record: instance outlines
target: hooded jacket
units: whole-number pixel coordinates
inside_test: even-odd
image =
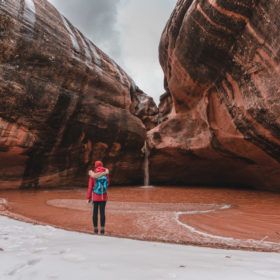
[[[89,176],[88,187],[87,194],[87,198],[88,200],[92,200],[94,202],[107,201],[108,197],[107,192],[101,195],[94,193],[93,191],[95,184],[95,178],[99,177],[98,174],[99,173],[108,172],[108,169],[104,168],[102,162],[98,161],[96,161],[95,164],[95,168],[93,172],[93,177],[91,176]],[[106,175],[108,182],[108,186],[109,184],[109,174]]]

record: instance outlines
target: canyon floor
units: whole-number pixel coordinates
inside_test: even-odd
[[[186,187],[111,187],[109,191],[109,200],[106,209],[106,234],[115,237],[124,237],[134,239],[194,245],[219,248],[252,250],[272,252],[280,252],[280,194],[251,190],[242,190],[223,188]],[[92,233],[92,226],[91,222],[92,208],[85,198],[86,189],[61,189],[59,190],[17,191],[0,191],[0,214],[37,224],[48,225],[74,231]]]

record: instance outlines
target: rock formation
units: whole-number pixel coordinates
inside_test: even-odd
[[[155,127],[158,123],[159,112],[157,107],[152,97],[149,96],[136,86],[134,88],[132,85],[131,90],[131,96],[132,102],[130,111],[136,116],[140,118],[144,124],[146,128],[146,130],[149,130]]]
[[[118,65],[86,38],[46,0],[28,0],[22,1],[6,0],[0,2],[0,145],[0,188],[8,188],[48,186],[78,186],[86,183],[87,171],[94,160],[101,159],[111,169],[112,184],[133,184],[142,183],[143,178],[141,149],[146,137],[146,130],[141,120],[133,114],[141,107],[141,119],[150,119],[145,114],[157,109],[154,103],[142,91],[138,99],[140,90],[136,87],[131,79]],[[147,104],[150,109],[144,109]]]
[[[164,122],[149,132],[149,146],[151,147],[150,172],[152,183],[177,184],[194,184],[248,186],[273,190],[280,190],[280,66],[280,22],[279,17],[280,5],[278,0],[230,0],[179,0],[163,33],[160,44],[160,61],[165,74],[166,88],[171,95],[171,108],[166,110],[169,114]]]
[[[168,117],[170,114],[172,110],[172,98],[170,92],[166,91],[168,92],[166,92],[160,96],[160,100],[158,116],[158,122],[160,123],[168,119]]]

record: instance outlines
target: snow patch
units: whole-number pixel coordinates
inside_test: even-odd
[[[68,22],[66,18],[62,15],[61,14],[61,18],[66,29],[70,37],[72,43],[72,47],[78,52],[80,52],[80,47],[78,43],[77,39]]]
[[[93,279],[122,279],[145,280],[164,279],[195,280],[199,279],[216,280],[225,279],[229,280],[244,279],[248,280],[279,279],[280,275],[280,254],[274,253],[264,253],[233,250],[224,250],[149,242],[107,237],[103,237],[61,230],[43,226],[37,226],[13,220],[6,217],[0,216],[0,231],[8,234],[9,239],[5,241],[0,234],[1,249],[1,260],[0,279],[22,280],[55,279],[62,280]],[[26,238],[36,236],[42,245],[35,252],[32,248],[32,238]],[[8,250],[16,242],[19,247]],[[25,255],[17,256],[20,249]]]
[[[23,16],[25,21],[29,22],[32,28],[33,29],[35,25],[36,19],[36,12],[35,5],[33,0],[25,0],[24,3],[24,12]]]
[[[101,66],[102,66],[100,55],[98,53],[96,48],[92,42],[88,42],[90,43],[90,50],[92,51],[95,64],[100,67],[101,71],[102,70]]]
[[[78,37],[79,35],[83,48],[83,49],[85,53],[85,59],[86,57],[85,63],[86,63],[88,67],[92,68],[92,55],[87,44],[85,39],[83,35],[79,32],[78,33]]]

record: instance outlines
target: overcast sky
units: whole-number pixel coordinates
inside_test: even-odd
[[[164,92],[163,85],[163,74],[158,61],[158,47],[161,34],[168,19],[176,3],[176,0],[49,0],[66,17],[100,48],[118,63],[134,80],[139,87],[151,96],[158,102],[160,95]]]

